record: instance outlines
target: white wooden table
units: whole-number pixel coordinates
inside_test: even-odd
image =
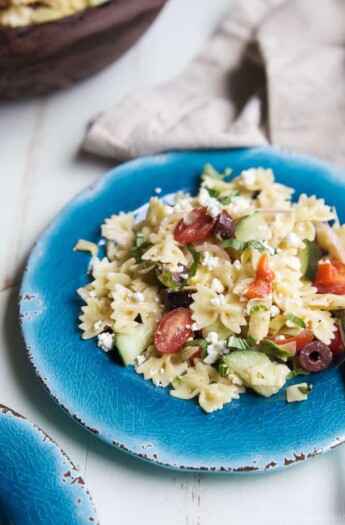
[[[111,167],[111,162],[100,161],[77,152],[89,118],[110,106],[128,92],[144,86],[156,84],[173,76],[181,70],[202,46],[229,8],[233,0],[171,0],[142,40],[115,64],[96,76],[67,90],[42,99],[0,105],[0,142],[1,178],[0,233],[1,247],[0,270],[0,402],[13,408],[34,421],[57,441],[79,467],[92,495],[102,525],[123,524],[159,525],[272,524],[314,524],[327,525],[345,523],[345,447],[300,466],[278,473],[235,476],[176,473],[158,468],[135,459],[104,444],[75,423],[57,406],[40,385],[26,358],[18,328],[16,300],[23,263],[34,240],[63,206],[78,192]]]

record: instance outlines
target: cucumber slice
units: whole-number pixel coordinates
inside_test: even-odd
[[[256,212],[252,214],[244,217],[238,222],[236,227],[235,234],[236,239],[245,242],[252,240],[263,241],[268,239],[270,235],[270,229],[263,216],[260,212]]]
[[[233,334],[233,332],[222,324],[221,322],[217,320],[212,324],[202,329],[202,333],[204,338],[208,336],[210,332],[216,332],[218,335],[219,340],[224,340],[226,339]]]
[[[125,366],[129,365],[134,364],[135,358],[139,355],[148,347],[152,340],[153,335],[153,331],[149,326],[142,324],[138,324],[133,330],[133,332],[129,334],[125,334],[117,333],[115,337],[115,343],[119,354]]]
[[[299,251],[298,256],[300,260],[301,264],[301,271],[302,275],[311,281],[314,281],[317,272],[318,262],[322,255],[321,251],[318,245],[314,241],[304,240],[305,248]]]
[[[252,389],[262,396],[269,397],[278,392],[286,382],[286,377],[290,371],[286,365],[274,365],[266,355],[258,351],[252,351],[236,351],[232,352],[223,358],[224,362],[238,375],[246,386]]]

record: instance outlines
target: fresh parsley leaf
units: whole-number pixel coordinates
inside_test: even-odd
[[[163,268],[160,274],[157,276],[159,281],[165,286],[175,291],[175,290],[179,290],[180,288],[181,283],[174,280],[172,274],[167,268]]]
[[[283,314],[287,319],[296,324],[302,328],[306,328],[306,325],[304,321],[300,318],[291,313],[287,312]]]
[[[302,394],[307,395],[310,393],[311,393],[312,389],[312,385],[306,387],[304,386],[299,386],[298,389]]]
[[[136,236],[134,244],[130,251],[132,256],[134,257],[137,263],[141,262],[142,252],[145,249],[151,245],[152,244],[148,241],[144,241],[144,234],[142,233],[137,233]]]
[[[241,241],[237,239],[228,239],[222,243],[222,247],[227,248],[232,248],[236,250],[243,251],[249,248],[253,248],[257,250],[261,253],[265,251],[268,251],[266,246],[261,243],[261,242],[254,240],[246,241],[248,242]]]
[[[195,276],[197,271],[198,265],[199,267],[201,257],[201,253],[196,250],[192,244],[187,244],[187,247],[191,254],[193,258],[193,262],[190,267],[188,273],[188,277],[182,281],[179,285],[178,289],[183,289],[186,284],[187,284],[188,280]]]
[[[223,173],[218,172],[210,163],[206,163],[203,170],[203,175],[206,175],[211,178],[218,180],[222,180],[229,176],[232,170],[230,168],[226,168]]]
[[[183,349],[187,347],[196,346],[200,346],[202,350],[203,351],[207,352],[207,343],[205,339],[195,339],[191,341],[189,341],[183,345]]]
[[[210,196],[218,200],[221,204],[226,205],[227,205],[231,202],[233,198],[239,194],[238,190],[233,190],[231,191],[226,195],[221,196],[221,190],[220,190],[216,188],[207,188],[207,190]]]

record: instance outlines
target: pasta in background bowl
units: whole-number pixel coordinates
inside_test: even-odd
[[[345,399],[341,365],[336,361],[322,372],[292,379],[290,384],[299,385],[298,395],[305,396],[312,387],[307,403],[287,403],[283,390],[269,397],[260,397],[251,391],[250,378],[243,376],[243,364],[230,363],[230,378],[214,363],[204,361],[211,352],[195,359],[193,366],[188,366],[193,344],[185,347],[187,361],[178,359],[179,352],[163,353],[164,367],[155,348],[148,348],[145,362],[137,364],[138,375],[132,366],[123,367],[106,353],[98,350],[93,340],[81,340],[76,321],[81,305],[74,295],[76,289],[85,289],[81,293],[90,303],[106,299],[94,310],[84,311],[83,325],[87,337],[97,336],[102,323],[120,323],[114,331],[128,338],[128,322],[135,326],[142,325],[149,311],[154,312],[155,334],[165,316],[170,315],[157,293],[157,282],[140,288],[137,275],[132,275],[129,266],[118,270],[111,260],[118,248],[108,238],[108,260],[94,260],[93,269],[97,283],[91,284],[86,272],[88,254],[72,251],[77,238],[97,244],[99,240],[99,225],[106,224],[102,234],[109,237],[120,219],[122,233],[127,232],[133,255],[149,261],[162,261],[161,251],[158,258],[157,245],[172,242],[168,235],[156,239],[161,221],[159,200],[155,198],[151,211],[155,224],[148,233],[150,245],[142,245],[145,224],[134,226],[130,215],[119,215],[139,208],[161,189],[160,197],[174,194],[181,190],[197,196],[203,166],[209,161],[220,173],[229,165],[233,168],[232,180],[243,181],[243,171],[260,166],[265,177],[275,174],[278,184],[297,189],[293,207],[297,222],[323,222],[334,219],[329,205],[338,207],[340,223],[344,220],[341,207],[345,176],[341,171],[308,158],[297,156],[270,148],[256,148],[228,151],[190,152],[162,155],[137,160],[117,168],[102,179],[97,186],[82,193],[65,209],[37,243],[31,255],[22,286],[21,319],[29,356],[43,382],[55,399],[75,418],[105,441],[138,457],[172,468],[235,472],[268,470],[292,464],[330,449],[343,441],[345,422]],[[299,310],[280,303],[284,299],[294,300],[297,292],[290,290],[296,270],[295,252],[288,254],[279,237],[284,234],[282,225],[270,229],[269,247],[283,252],[272,254],[267,246],[221,245],[232,240],[247,244],[242,221],[242,233],[213,243],[230,255],[226,265],[232,269],[215,277],[210,268],[214,255],[202,254],[195,275],[186,275],[195,261],[201,241],[174,244],[173,252],[183,267],[182,280],[188,279],[183,292],[191,286],[194,305],[198,305],[198,294],[212,293],[214,312],[228,331],[215,338],[218,328],[207,334],[203,330],[214,323],[203,309],[204,297],[194,312],[192,323],[199,323],[197,336],[211,346],[226,341],[224,360],[241,352],[236,346],[243,344],[257,345],[263,339],[248,333],[253,313],[270,313],[270,324],[280,315],[285,324],[275,332],[294,338],[312,325],[321,344],[330,345],[335,324],[325,304],[309,303],[312,295],[319,295],[310,282],[297,287],[299,296],[304,298]],[[248,302],[239,300],[258,279],[258,264],[267,269],[267,257],[275,279],[271,280],[266,272],[265,282],[273,287],[272,304],[252,304],[247,315]],[[172,398],[168,389],[143,379],[145,364],[150,358],[162,377],[155,382],[170,384],[179,397],[187,397],[192,383],[207,414],[195,402]],[[228,295],[232,298],[231,305],[239,303],[237,327],[233,324],[235,316],[219,315],[219,295]],[[219,411],[208,410],[214,389],[230,392],[233,400]],[[131,316],[113,318],[109,309],[109,276],[111,272],[115,306],[126,313],[126,302],[131,301]],[[273,358],[261,353],[262,357],[285,373],[284,354]],[[112,326],[108,326],[100,343],[106,348],[112,338]],[[260,207],[269,210],[273,181]],[[182,216],[181,233],[196,220]],[[235,271],[241,273],[247,289],[234,282]],[[171,277],[164,267],[154,274],[164,280]],[[313,230],[310,223],[301,233],[306,240]],[[326,322],[315,321],[315,311],[325,316]],[[291,275],[286,276],[286,259],[292,264]],[[270,349],[275,351],[282,346],[274,340]],[[211,286],[215,278],[228,290],[221,291],[217,281]],[[122,265],[128,263],[128,256],[123,252]],[[281,312],[272,318],[272,306]],[[246,363],[245,370],[260,364]],[[317,196],[309,202],[304,194]],[[277,288],[285,284],[288,294]],[[259,351],[251,347],[246,356]],[[117,215],[116,220],[105,221],[111,215]],[[242,395],[243,384],[250,386]],[[243,219],[238,215],[236,229]],[[187,378],[188,391],[182,391]],[[176,247],[188,261],[186,265]],[[132,305],[138,306],[134,317]],[[258,207],[254,200],[254,216]]]

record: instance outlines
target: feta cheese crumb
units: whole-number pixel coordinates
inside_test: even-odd
[[[99,321],[95,322],[93,327],[96,331],[102,328],[103,327],[103,323],[100,319]]]
[[[189,199],[187,198],[180,198],[175,205],[173,209],[175,213],[176,212],[181,212],[190,211],[193,209]]]
[[[208,364],[212,364],[218,360],[219,355],[223,353],[226,348],[226,340],[219,340],[219,336],[218,336],[217,332],[212,331],[207,335],[206,340],[208,344],[207,349],[207,355],[203,361]]]
[[[139,303],[144,302],[144,297],[143,293],[139,292],[135,292],[130,295],[130,296],[135,302]]]
[[[162,192],[162,188],[158,187],[157,188],[156,187],[154,191],[156,194],[160,194]]]
[[[285,338],[285,335],[280,335],[276,337],[276,341],[281,341],[285,340],[286,336]]]
[[[293,246],[295,247],[299,246],[300,242],[300,240],[297,234],[293,232],[291,232],[285,237],[285,241],[289,246]]]
[[[277,317],[275,316],[279,315],[280,311],[278,307],[276,305],[272,305],[271,310],[271,317]]]
[[[191,330],[194,331],[198,331],[199,329],[197,323],[193,323],[191,326]]]
[[[105,352],[108,352],[112,350],[114,345],[114,334],[113,334],[109,332],[105,332],[98,335],[98,347]]]
[[[211,271],[218,267],[219,263],[219,257],[215,256],[212,256],[209,252],[205,251],[207,252],[203,252],[203,259],[201,263],[202,266],[206,267]]]
[[[220,294],[210,299],[210,304],[213,306],[218,307],[224,304],[225,304],[225,298],[223,294]]]
[[[247,170],[242,171],[241,176],[241,177],[243,181],[246,186],[251,186],[255,183],[256,179],[256,169],[252,168]]]
[[[215,218],[216,217],[222,212],[220,204],[218,200],[210,196],[208,191],[204,188],[201,188],[199,193],[198,198],[200,205],[207,208],[208,214]]]
[[[144,355],[142,354],[141,354],[136,357],[136,362],[138,366],[139,366],[144,363],[146,359]]]
[[[211,288],[214,292],[219,293],[223,293],[225,290],[225,288],[221,282],[218,278],[213,278],[212,282],[211,283]]]
[[[231,373],[227,376],[229,380],[230,381],[235,385],[242,386],[242,384],[243,384],[241,380],[236,374],[232,373]]]

